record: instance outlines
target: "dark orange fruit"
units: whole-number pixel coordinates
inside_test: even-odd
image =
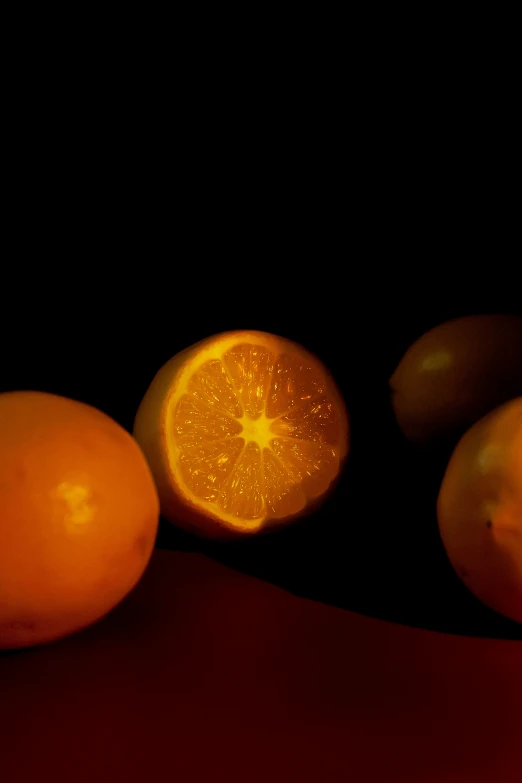
[[[522,394],[522,318],[505,315],[478,315],[459,318],[438,325],[419,338],[405,353],[390,380],[392,403],[399,426],[407,438],[421,445],[430,445],[439,441],[451,439],[455,441],[476,421],[502,403]]]

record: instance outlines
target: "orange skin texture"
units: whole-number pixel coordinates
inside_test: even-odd
[[[503,403],[522,394],[522,318],[508,315],[476,315],[455,319],[436,326],[420,337],[405,353],[390,380],[392,404],[399,427],[408,439],[423,447],[449,439],[454,443],[473,423]]]
[[[298,344],[284,338],[267,333],[253,330],[235,330],[210,336],[178,353],[162,366],[153,379],[138,409],[134,423],[133,434],[146,456],[155,479],[160,499],[161,513],[167,520],[191,533],[206,538],[229,540],[262,534],[295,521],[315,511],[336,485],[349,449],[349,419],[343,399],[330,373],[320,360]],[[169,462],[168,451],[169,426],[168,421],[178,385],[183,382],[182,374],[204,351],[211,351],[222,339],[235,344],[254,342],[278,354],[287,351],[301,356],[319,368],[325,380],[329,398],[334,402],[340,418],[340,464],[337,476],[319,497],[308,498],[307,505],[296,513],[276,518],[266,518],[261,527],[251,529],[231,526],[209,509],[202,509],[181,487]]]
[[[497,612],[522,623],[522,396],[503,405],[476,423],[460,440],[449,462],[440,490],[437,507],[439,528],[442,540],[453,567],[461,579],[479,600]]]
[[[91,406],[56,395],[30,391],[0,394],[0,648],[5,649],[43,644],[72,633],[93,623],[111,610],[138,582],[153,551],[159,520],[159,500],[150,470],[137,443],[117,422]]]

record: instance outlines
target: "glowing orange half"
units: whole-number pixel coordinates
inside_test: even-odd
[[[318,358],[297,344],[283,338],[259,331],[233,331],[212,336],[177,354],[159,370],[146,393],[137,412],[133,433],[146,455],[157,484],[163,515],[172,522],[199,534],[214,537],[253,534],[272,526],[284,524],[315,508],[339,474],[349,446],[349,420],[342,397],[331,375]]]

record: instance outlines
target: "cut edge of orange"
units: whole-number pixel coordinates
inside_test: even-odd
[[[249,344],[266,348],[278,356],[284,351],[313,361],[315,367],[319,369],[327,391],[327,397],[333,403],[339,418],[339,442],[334,448],[337,453],[338,467],[336,479],[340,474],[349,450],[350,424],[345,403],[330,372],[316,355],[291,340],[258,330],[236,330],[215,334],[188,347],[167,361],[156,374],[139,407],[135,418],[133,434],[147,457],[157,484],[164,516],[173,517],[185,527],[201,534],[203,519],[208,523],[204,526],[213,534],[217,532],[216,527],[225,535],[256,533],[269,526],[267,520],[277,523],[278,517],[265,513],[256,519],[245,519],[221,509],[216,514],[216,503],[195,495],[182,479],[181,472],[176,469],[180,453],[176,440],[171,434],[174,428],[173,420],[177,403],[188,390],[190,381],[202,366],[212,360],[221,360],[226,352],[241,344]],[[321,492],[317,498],[305,495],[303,505],[289,516],[284,517],[285,523],[304,515],[325,492]]]

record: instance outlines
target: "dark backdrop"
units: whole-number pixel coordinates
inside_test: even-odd
[[[153,234],[120,244],[104,243],[101,234],[93,244],[88,234],[83,248],[60,246],[58,263],[32,266],[20,260],[18,282],[3,286],[3,297],[0,390],[39,389],[76,398],[103,409],[130,431],[137,407],[155,372],[173,354],[207,335],[233,328],[253,328],[280,334],[297,341],[316,353],[329,367],[347,400],[352,422],[351,458],[335,492],[318,513],[279,533],[237,543],[217,544],[191,538],[162,519],[157,546],[199,550],[225,563],[307,597],[398,622],[461,633],[522,639],[522,628],[482,606],[453,573],[439,539],[434,506],[446,459],[438,455],[420,458],[398,433],[389,403],[387,380],[407,346],[428,328],[450,317],[478,312],[521,312],[516,296],[498,272],[482,283],[470,251],[460,271],[466,284],[458,286],[454,252],[448,253],[449,265],[426,241],[422,255],[411,244],[402,262],[389,235],[372,254],[361,243],[353,253],[328,241],[327,230],[313,242],[291,242],[290,231],[282,243],[275,232],[268,241],[260,226],[258,241],[227,243],[211,232],[204,247],[184,244],[184,251],[163,250]]]

